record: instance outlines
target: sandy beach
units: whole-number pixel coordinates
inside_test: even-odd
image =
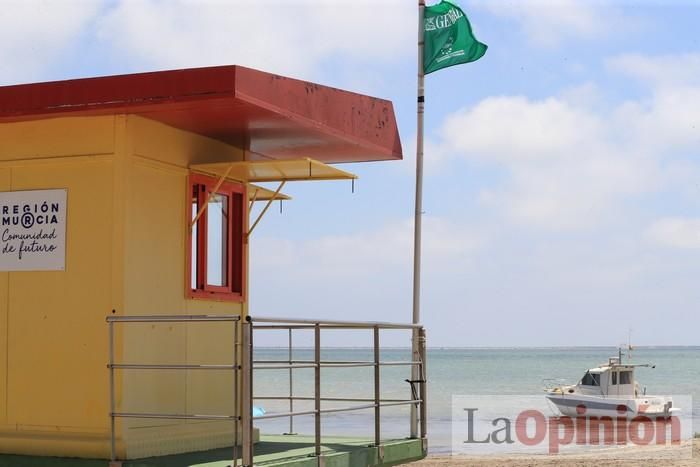
[[[409,465],[425,467],[446,467],[450,466],[471,467],[494,467],[498,466],[511,467],[550,466],[581,467],[628,467],[655,467],[659,466],[670,467],[683,467],[700,466],[700,439],[696,438],[693,443],[692,450],[692,458],[675,459],[671,458],[665,458],[660,453],[652,452],[653,447],[641,449],[636,448],[634,452],[630,452],[630,460],[621,460],[619,454],[612,458],[606,458],[600,454],[568,455],[559,455],[554,457],[540,456],[535,457],[531,456],[524,457],[510,456],[506,457],[494,456],[433,456]]]

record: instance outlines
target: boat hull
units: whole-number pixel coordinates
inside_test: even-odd
[[[557,409],[563,416],[578,417],[620,417],[633,418],[639,416],[646,416],[652,418],[668,418],[678,410],[673,408],[671,398],[660,396],[651,396],[639,398],[622,398],[591,396],[577,393],[571,394],[566,394],[550,392],[545,396]]]

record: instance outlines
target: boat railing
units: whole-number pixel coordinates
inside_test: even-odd
[[[150,315],[146,316],[108,316],[109,347],[110,435],[111,460],[113,465],[118,465],[116,443],[116,418],[134,418],[229,421],[233,423],[233,467],[237,467],[240,445],[242,466],[252,467],[254,451],[254,421],[277,418],[289,418],[289,432],[293,433],[294,416],[314,415],[314,455],[320,458],[322,454],[322,417],[349,411],[374,410],[374,436],[373,445],[377,447],[380,461],[383,457],[381,430],[381,413],[383,407],[411,406],[411,438],[421,438],[424,452],[427,448],[425,330],[421,325],[380,322],[336,321],[277,318],[242,318],[238,315]],[[224,370],[233,372],[233,387],[231,392],[235,413],[213,414],[138,412],[116,410],[115,372],[121,370]],[[216,323],[233,326],[232,364],[161,364],[149,362],[115,362],[115,325],[137,323],[199,323],[203,322]],[[333,329],[341,329],[353,331],[371,331],[373,339],[372,360],[326,360],[321,358],[321,333]],[[353,368],[373,367],[373,392],[367,397],[321,397],[321,368]],[[409,379],[411,397],[404,399],[381,398],[381,367],[404,366],[418,369],[419,380]],[[380,337],[383,330],[408,330],[417,344],[409,361],[380,361]],[[287,330],[288,358],[279,360],[254,360],[254,331]],[[255,371],[264,370],[287,370],[289,377],[289,389],[286,395],[258,396],[254,393]],[[293,359],[293,333],[297,330],[313,330],[313,359]],[[314,369],[313,395],[305,396],[294,395],[293,374],[297,369]],[[254,414],[253,400],[288,400],[289,412]],[[295,401],[314,401],[313,410],[295,410]],[[323,402],[347,402],[356,404],[323,408]]]
[[[545,391],[547,391],[558,388],[568,385],[567,380],[560,378],[544,378],[540,381],[542,381],[542,385]]]

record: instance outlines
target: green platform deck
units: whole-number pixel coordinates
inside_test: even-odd
[[[341,437],[323,437],[323,467],[343,467],[390,466],[424,458],[421,439],[386,440],[383,445],[383,460],[379,456],[379,449],[371,445],[371,441],[364,439]],[[301,435],[263,435],[255,447],[254,465],[264,467],[318,467],[318,459],[313,456],[314,448],[313,437]],[[232,467],[232,448],[226,448],[200,452],[124,461],[122,467]],[[0,467],[105,467],[109,465],[109,461],[94,459],[77,459],[7,455],[0,454]]]

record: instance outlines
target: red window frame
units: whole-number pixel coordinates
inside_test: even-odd
[[[188,177],[187,204],[187,217],[188,223],[187,246],[186,289],[188,298],[199,298],[240,302],[244,301],[246,252],[245,243],[245,220],[247,216],[247,209],[246,190],[244,185],[231,182],[223,182],[215,192],[228,197],[227,252],[227,284],[223,286],[209,285],[207,279],[207,237],[208,209],[205,210],[197,221],[197,261],[196,284],[192,284],[192,276],[193,246],[191,221],[200,208],[209,198],[210,193],[214,192],[219,179],[199,174],[192,174]],[[193,199],[197,199],[197,212],[193,208]]]

